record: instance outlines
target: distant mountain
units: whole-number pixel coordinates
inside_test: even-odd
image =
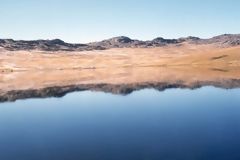
[[[195,44],[195,45],[200,44],[212,44],[221,47],[228,47],[240,45],[240,34],[226,34],[218,36],[208,39],[203,39],[196,37],[188,37],[176,39],[166,39],[159,37],[149,41],[134,40],[124,36],[116,37],[98,42],[96,42],[85,44],[75,44],[67,43],[59,39],[49,40],[38,40],[28,41],[20,40],[16,41],[11,39],[0,39],[0,47],[4,48],[4,49],[12,51],[21,50],[30,50],[53,51],[78,51],[97,50],[101,50],[113,48],[141,48],[160,47],[170,45],[180,45],[184,43]]]
[[[231,46],[235,46],[240,45],[240,34],[223,34],[225,35],[216,36],[212,38],[204,40],[203,43],[214,44],[218,44],[220,46],[226,47]]]
[[[66,43],[63,41],[59,39],[49,40],[41,40],[25,41],[21,40],[17,41],[10,39],[0,39],[0,47],[2,47],[6,49],[7,50],[13,51],[18,50],[33,50],[52,51],[77,51],[92,50],[96,50],[105,49],[98,46],[91,46],[84,44],[74,44]]]

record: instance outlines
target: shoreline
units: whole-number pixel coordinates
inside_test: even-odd
[[[165,84],[166,87],[170,86],[194,88],[198,86],[204,86],[209,85],[218,87],[229,88],[239,87],[240,79],[240,47],[219,48],[209,45],[186,45],[177,47],[139,48],[121,48],[98,51],[68,52],[59,52],[53,53],[45,52],[13,51],[9,52],[1,51],[0,56],[0,95],[4,95],[8,97],[7,93],[18,92],[32,90],[36,91],[53,87],[64,88],[64,86],[76,86],[75,88],[90,84],[89,89],[95,90],[94,87],[103,84],[112,88],[111,86],[117,90],[116,85],[120,89],[119,93],[121,93],[121,88],[132,90],[136,89],[128,86],[147,86],[147,84],[151,84],[157,88],[160,86],[155,84]],[[26,94],[27,92],[21,94]]]

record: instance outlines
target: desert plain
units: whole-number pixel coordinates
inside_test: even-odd
[[[3,97],[14,91],[18,91],[39,90],[51,87],[59,87],[89,85],[96,85],[103,84],[115,86],[124,85],[131,88],[138,89],[141,84],[145,86],[140,88],[156,87],[159,83],[167,85],[166,87],[173,85],[182,87],[193,88],[208,85],[212,85],[225,88],[232,88],[240,86],[240,46],[226,47],[218,47],[214,45],[198,45],[184,44],[179,46],[175,45],[171,46],[148,48],[113,48],[105,50],[79,51],[41,51],[37,50],[11,51],[0,49],[0,95]],[[109,91],[118,93],[115,88]],[[87,87],[93,89],[97,87]]]

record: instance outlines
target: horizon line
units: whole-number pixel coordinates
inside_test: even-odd
[[[54,38],[38,39],[21,39],[5,38],[0,38],[0,40],[5,40],[22,41],[47,41],[60,40],[66,43],[79,44],[87,44],[91,43],[100,42],[105,40],[109,40],[111,39],[123,37],[128,38],[132,40],[145,41],[151,41],[157,38],[162,38],[168,40],[168,39],[171,40],[179,39],[184,38],[188,38],[190,37],[202,39],[204,40],[205,39],[209,39],[220,36],[235,35],[240,35],[240,33],[223,33],[225,34],[220,34],[206,38],[202,38],[197,36],[184,36],[176,38],[167,38],[160,36],[158,36],[152,39],[142,40],[136,38],[132,38],[129,36],[114,36],[110,38],[105,38],[101,40],[92,41],[88,42],[68,42],[60,38]]]

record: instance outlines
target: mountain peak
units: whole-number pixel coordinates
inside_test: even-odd
[[[53,44],[57,44],[62,45],[66,43],[62,40],[60,39],[55,39],[48,41]]]
[[[119,37],[114,37],[108,40],[111,41],[119,43],[129,43],[133,41],[133,40],[128,37],[124,36],[117,36]]]
[[[178,38],[181,40],[187,40],[185,41],[190,40],[195,41],[196,40],[200,40],[200,38],[199,37],[189,36],[187,37]]]

